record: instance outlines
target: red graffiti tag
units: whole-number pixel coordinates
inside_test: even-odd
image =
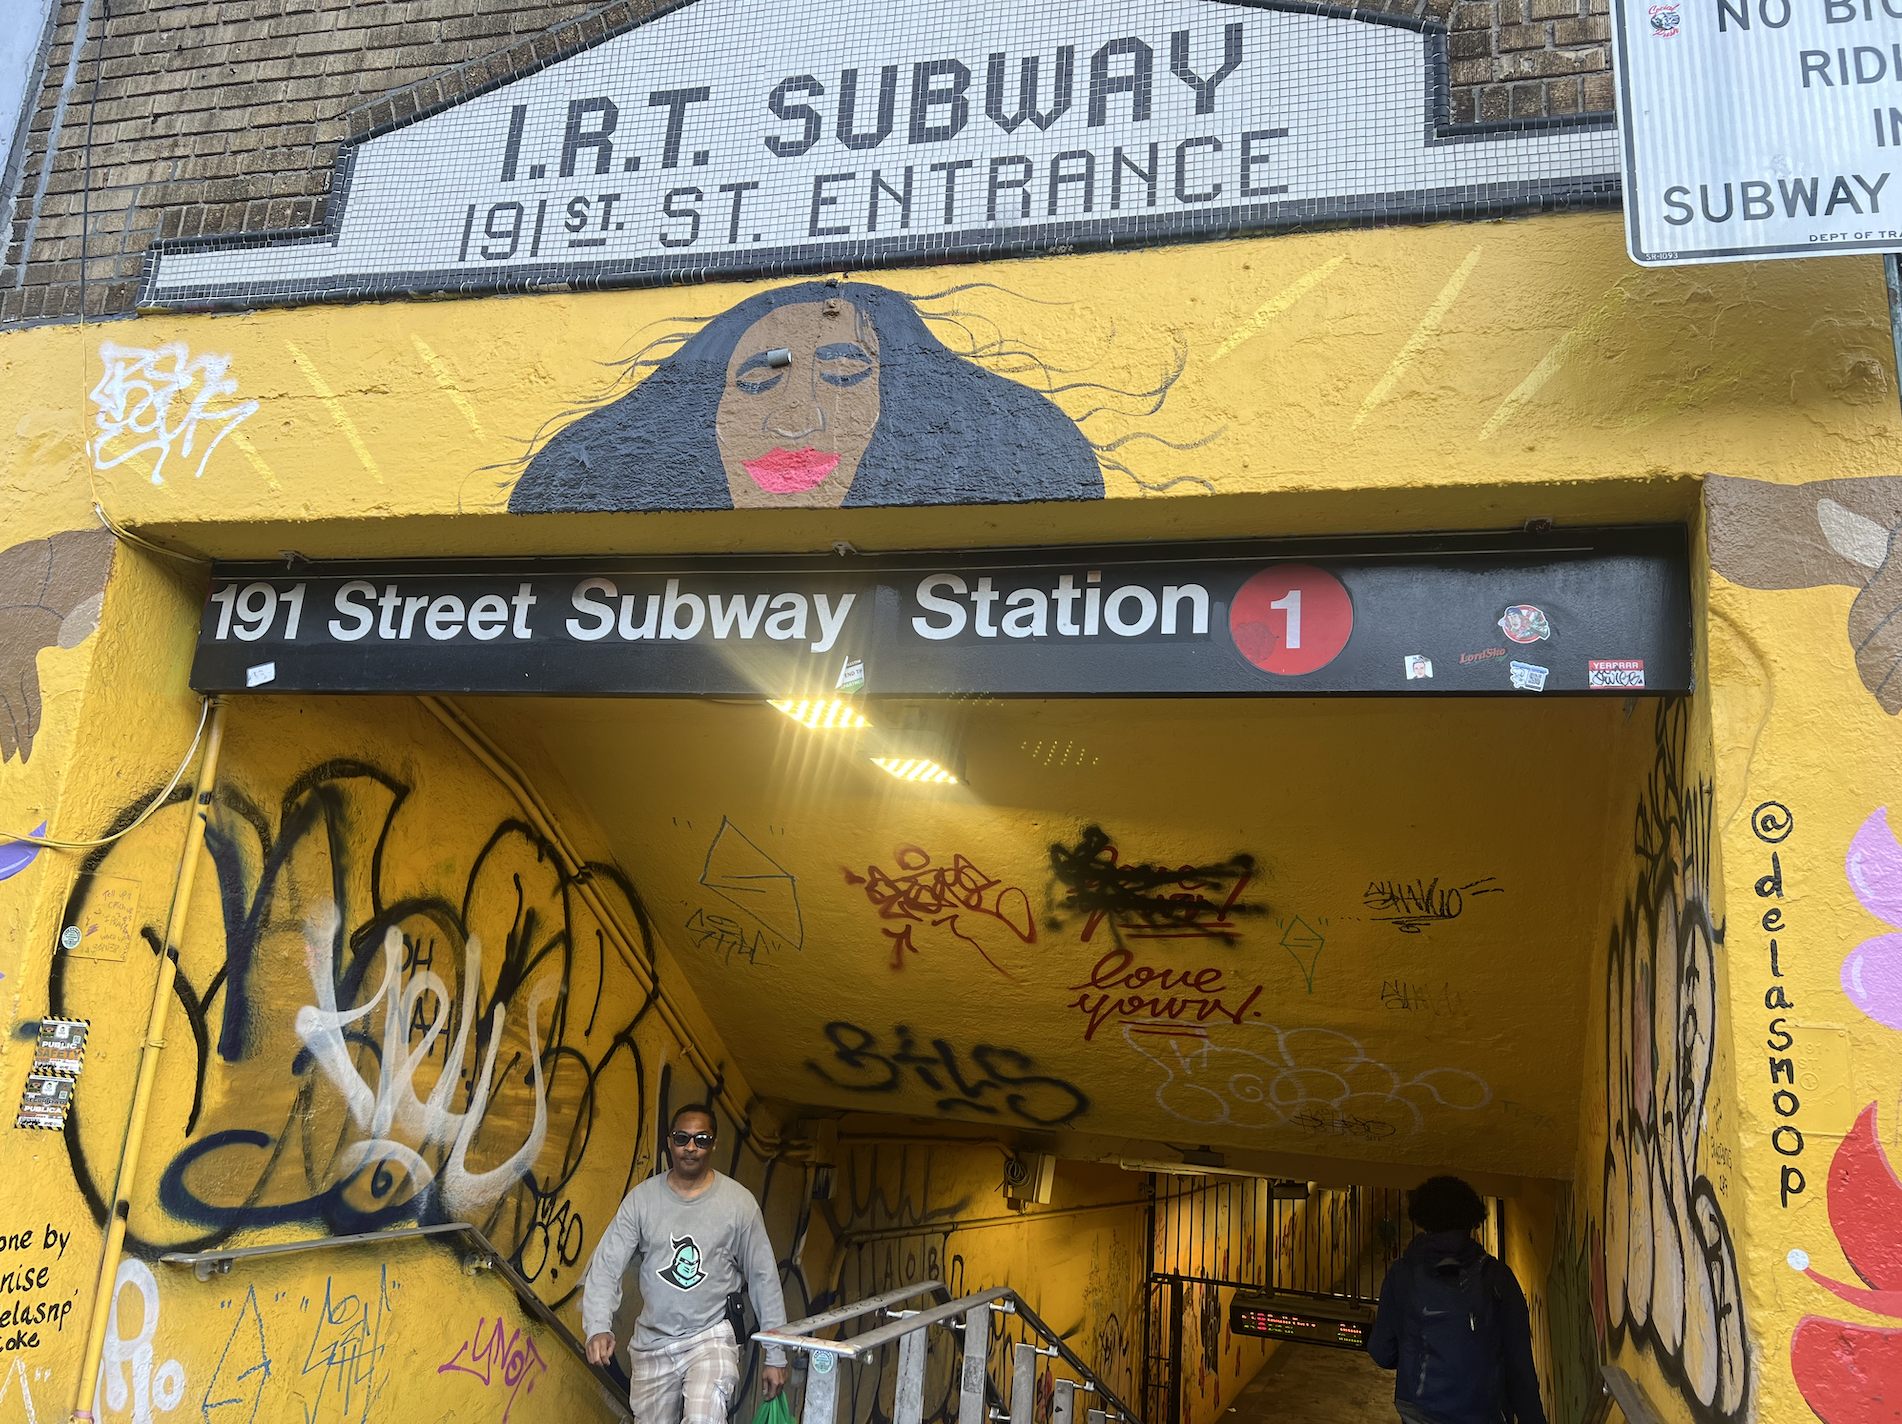
[[[506,1424],[518,1393],[525,1398],[548,1369],[533,1341],[518,1327],[504,1339],[502,1320],[497,1316],[491,1327],[487,1317],[480,1317],[470,1339],[461,1345],[452,1360],[438,1367],[438,1373],[457,1372],[469,1374],[488,1386],[496,1383],[498,1365],[500,1383],[510,1389],[501,1424]]]
[[[1093,967],[1088,982],[1070,987],[1082,992],[1067,1006],[1081,1011],[1088,1021],[1083,1038],[1090,1041],[1103,1023],[1111,1019],[1152,1021],[1164,1019],[1182,1021],[1187,1017],[1199,1024],[1217,1016],[1240,1026],[1247,1017],[1261,1017],[1252,1007],[1264,989],[1257,983],[1232,1007],[1224,999],[1223,968],[1210,966],[1194,969],[1168,969],[1135,964],[1135,953],[1122,947],[1106,952]],[[1240,992],[1239,988],[1227,988],[1231,996]]]
[[[911,922],[882,932],[893,944],[893,970],[902,969],[906,952],[919,952],[911,934],[913,923],[944,928],[973,947],[998,972],[1012,978],[983,945],[961,922],[976,915],[1004,924],[1023,944],[1035,943],[1036,931],[1028,894],[987,874],[962,854],[955,853],[949,865],[933,865],[930,853],[910,844],[898,846],[894,853],[898,873],[889,873],[873,864],[861,875],[844,869],[846,883],[861,886],[881,918]]]

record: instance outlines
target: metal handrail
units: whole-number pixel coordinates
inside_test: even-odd
[[[166,1264],[192,1267],[199,1281],[208,1281],[213,1274],[227,1274],[233,1263],[265,1257],[443,1235],[461,1235],[475,1247],[461,1262],[467,1274],[492,1269],[511,1287],[519,1302],[575,1355],[606,1392],[607,1398],[623,1420],[634,1421],[621,1384],[602,1367],[589,1362],[583,1345],[475,1224],[455,1222],[194,1253],[163,1253],[159,1259]]]
[[[159,1258],[162,1262],[175,1265],[192,1265],[199,1281],[208,1281],[213,1273],[226,1274],[233,1262],[247,1259],[343,1247],[358,1244],[445,1234],[479,1232],[473,1225],[464,1223],[447,1223],[419,1227],[397,1228],[374,1232],[306,1239],[248,1247],[196,1253],[165,1253]]]
[[[1095,1393],[1105,1408],[1087,1410],[1089,1424],[1140,1424],[1139,1418],[1051,1328],[1010,1287],[995,1287],[953,1300],[944,1300],[946,1288],[935,1279],[753,1334],[760,1344],[806,1353],[808,1365],[802,1424],[834,1424],[841,1367],[871,1362],[882,1348],[897,1343],[899,1351],[892,1424],[922,1424],[922,1402],[928,1331],[936,1325],[964,1330],[964,1363],[959,1372],[959,1424],[986,1424],[999,1415],[988,1407],[994,1391],[988,1374],[991,1312],[1016,1314],[1045,1345],[1013,1344],[1008,1424],[1033,1424],[1036,1408],[1036,1356],[1060,1358],[1080,1379],[1055,1381],[1051,1424],[1079,1424],[1074,1403],[1077,1390]],[[869,1331],[835,1340],[815,1333],[929,1293],[941,1302],[925,1310],[892,1313],[901,1317]]]
[[[762,1339],[774,1334],[810,1335],[814,1331],[854,1320],[926,1294],[948,1298],[948,1290],[941,1281],[929,1280],[911,1286],[883,1293],[849,1305],[843,1306],[778,1327],[776,1331],[761,1331],[754,1338]]]
[[[999,1287],[915,1313],[908,1313],[902,1318],[868,1332],[841,1340],[817,1338],[803,1333],[795,1333],[794,1325],[756,1332],[752,1338],[760,1342],[785,1348],[828,1353],[848,1358],[857,1363],[868,1362],[876,1350],[932,1325],[943,1324],[978,1307],[1013,1295],[1009,1288]],[[899,1299],[909,1298],[925,1292],[914,1291],[889,1293]],[[797,1322],[800,1327],[818,1328],[813,1324],[825,1317],[815,1317],[810,1321]],[[892,1303],[881,1298],[881,1304]]]

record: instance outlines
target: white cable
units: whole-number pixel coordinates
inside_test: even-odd
[[[211,697],[203,697],[199,722],[190,747],[167,785],[132,822],[119,831],[99,839],[71,841],[30,835],[12,835],[0,830],[0,836],[11,842],[61,850],[83,850],[108,844],[132,832],[163,805],[190,765],[197,752],[212,704]]]

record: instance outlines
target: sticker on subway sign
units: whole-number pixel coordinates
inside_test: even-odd
[[[1588,686],[1592,688],[1632,688],[1641,689],[1645,687],[1644,662],[1640,659],[1596,659],[1588,661]]]
[[[1509,666],[1511,686],[1517,690],[1543,691],[1550,671],[1545,667],[1517,661],[1512,661]]]

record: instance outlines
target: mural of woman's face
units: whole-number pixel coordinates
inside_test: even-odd
[[[837,507],[845,500],[880,415],[878,338],[868,316],[848,300],[786,304],[767,313],[741,334],[730,359],[716,418],[716,434],[734,507]],[[774,352],[790,353],[790,364],[774,366]]]

